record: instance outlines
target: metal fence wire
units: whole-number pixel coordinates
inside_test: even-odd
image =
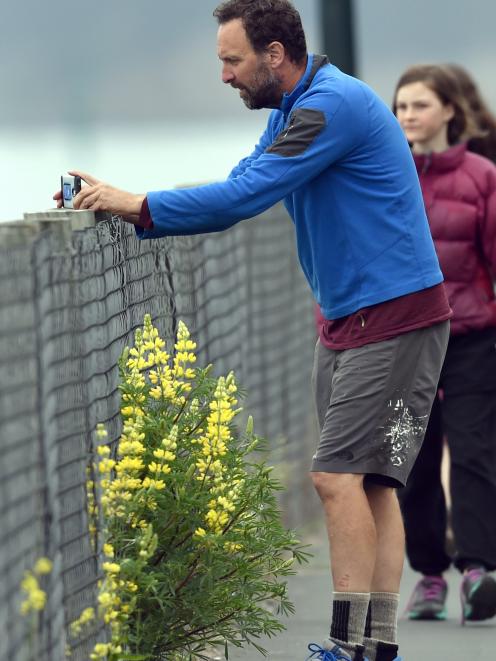
[[[148,312],[169,346],[174,338],[179,318],[185,321],[198,345],[198,365],[213,363],[216,374],[233,370],[247,395],[243,407],[253,415],[257,433],[271,440],[269,461],[276,464],[286,487],[281,504],[291,525],[306,517],[309,500],[305,478],[313,448],[309,386],[315,336],[311,296],[295,256],[293,228],[281,204],[253,222],[244,222],[221,234],[138,242],[131,227],[113,218],[83,230],[70,232],[51,227],[35,231],[27,222],[0,225],[0,661],[63,661],[69,647],[73,661],[86,661],[101,632],[95,631],[77,642],[70,639],[69,625],[85,607],[95,605],[99,563],[89,542],[85,485],[96,423],[105,423],[111,439],[118,440],[120,427],[117,361],[124,347],[132,343],[134,332]],[[43,585],[49,598],[40,616],[20,616],[22,576],[41,555],[53,560],[53,569]]]

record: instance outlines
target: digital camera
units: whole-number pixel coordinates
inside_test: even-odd
[[[80,192],[81,188],[81,177],[77,176],[63,175],[61,177],[61,186],[62,204],[64,208],[74,209],[73,201],[75,196]]]

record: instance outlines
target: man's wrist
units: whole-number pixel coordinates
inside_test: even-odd
[[[134,198],[130,212],[130,215],[135,215],[139,216],[140,215],[144,200],[146,199],[146,194],[136,194],[132,197]]]
[[[135,224],[145,229],[149,230],[153,229],[153,223],[149,209],[146,195],[144,195],[141,204],[139,213],[139,217]]]

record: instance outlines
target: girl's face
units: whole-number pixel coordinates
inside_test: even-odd
[[[428,153],[434,151],[444,151],[449,147],[448,138],[448,124],[454,115],[454,107],[450,104],[444,105],[438,95],[422,82],[414,82],[400,87],[396,96],[396,114],[400,124],[404,131],[408,141],[412,144],[413,151],[417,153]]]

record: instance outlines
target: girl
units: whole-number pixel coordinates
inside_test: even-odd
[[[446,526],[446,506],[441,480],[442,438],[447,437],[451,459],[452,523],[456,553],[455,565],[463,574],[461,585],[462,621],[488,619],[496,614],[496,580],[488,573],[496,568],[496,527],[493,513],[488,510],[496,500],[496,305],[493,288],[496,265],[496,167],[488,160],[467,150],[466,140],[482,136],[460,92],[458,81],[449,67],[422,65],[410,68],[401,77],[396,87],[393,109],[411,146],[423,193],[425,205],[453,314],[450,339],[439,385],[442,390],[434,402],[423,446],[406,487],[399,494],[405,521],[407,552],[412,568],[424,574],[414,591],[406,611],[411,619],[444,619],[447,585],[442,575],[452,562],[445,550]]]

